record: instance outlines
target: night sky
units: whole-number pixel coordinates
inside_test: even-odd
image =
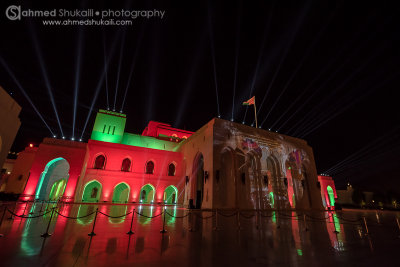
[[[62,136],[51,100],[52,95],[64,135],[69,140],[75,126],[75,139],[88,140],[97,108],[120,111],[126,94],[123,111],[128,117],[126,131],[140,134],[150,119],[168,123],[175,127],[195,131],[214,117],[221,118],[251,125],[254,119],[252,106],[248,110],[240,104],[255,94],[258,111],[258,119],[263,128],[305,139],[313,149],[319,174],[326,171],[334,177],[337,187],[342,187],[349,181],[355,186],[367,189],[400,191],[400,179],[397,169],[400,161],[399,116],[399,103],[398,98],[400,70],[400,10],[388,2],[346,1],[231,1],[224,2],[207,1],[140,1],[106,4],[102,1],[55,1],[51,5],[7,0],[1,3],[1,42],[0,85],[23,107],[20,116],[22,124],[12,149],[18,152],[30,143],[39,144],[44,137],[52,137],[51,133],[17,85],[7,69],[11,71],[55,135]],[[70,9],[121,10],[165,10],[164,18],[136,18],[131,26],[44,26],[41,18],[23,18],[14,22],[6,18],[5,11],[9,5],[21,5],[22,9]],[[76,104],[76,120],[73,124],[75,100]],[[76,84],[79,91],[75,99]],[[337,169],[330,169],[341,162]]]

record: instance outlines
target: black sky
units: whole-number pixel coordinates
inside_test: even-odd
[[[392,2],[342,1],[230,1],[225,2],[187,1],[164,1],[160,2],[142,1],[110,3],[103,1],[59,1],[48,4],[14,1],[1,1],[1,55],[53,131],[60,137],[60,131],[43,76],[34,42],[36,38],[49,79],[56,106],[65,136],[70,139],[72,135],[74,94],[79,37],[80,32],[82,37],[82,54],[75,136],[80,137],[104,67],[103,38],[109,60],[107,76],[110,105],[113,109],[119,66],[120,70],[115,110],[120,110],[133,61],[134,67],[123,110],[128,116],[126,131],[140,134],[149,120],[167,122],[176,127],[195,131],[218,114],[213,59],[214,53],[219,107],[221,118],[230,119],[234,102],[234,120],[241,123],[247,109],[240,104],[254,94],[259,108],[259,121],[264,128],[303,138],[313,147],[318,171],[323,172],[350,156],[341,170],[333,173],[337,186],[341,187],[348,182],[367,188],[400,191],[400,180],[396,168],[399,163],[399,106],[398,102],[400,45],[400,11]],[[11,21],[5,17],[5,9],[11,5],[19,5],[23,8],[42,9],[74,9],[91,8],[95,9],[166,10],[165,18],[135,19],[132,26],[43,26],[40,18]],[[4,67],[0,65],[0,85],[13,96],[22,107],[21,118],[22,124],[13,147],[13,151],[20,151],[30,142],[39,144],[43,138],[51,135]],[[89,138],[96,109],[107,107],[105,78],[83,136],[85,141]],[[250,108],[246,115],[246,124],[252,124],[254,117]],[[236,68],[236,89],[233,97]]]

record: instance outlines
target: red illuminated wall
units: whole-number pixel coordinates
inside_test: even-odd
[[[162,202],[165,188],[173,184],[178,190],[178,202],[181,203],[181,197],[184,186],[183,162],[181,153],[126,145],[92,140],[88,141],[88,155],[85,163],[86,167],[78,184],[75,202],[81,202],[84,186],[91,181],[96,180],[102,184],[101,196],[100,201],[104,201],[111,202],[115,186],[122,182],[128,184],[130,188],[129,198],[128,202],[139,202],[140,191],[143,186],[150,183],[156,188],[154,202]],[[106,159],[105,169],[93,169],[95,160],[98,155],[104,155]],[[122,161],[128,157],[131,161],[131,167],[129,172],[121,171]],[[145,168],[146,164],[149,160],[153,161],[155,166],[153,174],[145,174]],[[170,163],[174,163],[176,167],[175,176],[168,176],[168,167]]]
[[[326,204],[325,208],[330,209],[334,209],[334,207],[331,207],[329,200],[329,196],[327,191],[327,187],[330,186],[333,190],[335,199],[337,199],[337,195],[335,185],[333,180],[332,177],[327,176],[323,176],[319,175],[318,178],[319,183],[320,181],[321,189],[321,195],[323,199],[324,199]]]
[[[142,134],[144,136],[159,137],[160,135],[171,136],[175,136],[179,138],[183,138],[185,137],[187,138],[193,134],[193,132],[188,131],[171,127],[171,125],[163,123],[152,121],[150,121],[148,125],[145,129]]]
[[[69,165],[70,165],[68,182],[65,191],[64,196],[66,200],[70,199],[74,197],[74,193],[82,167],[86,151],[86,143],[76,142],[64,140],[48,138],[45,138],[38,148],[36,154],[35,158],[30,171],[30,176],[24,191],[25,199],[33,198],[35,193],[36,187],[39,181],[40,176],[48,162],[56,158],[61,157],[68,161]]]

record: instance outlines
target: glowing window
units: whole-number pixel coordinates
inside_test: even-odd
[[[168,167],[168,176],[175,176],[175,169],[176,169],[174,164],[172,163],[170,163]]]
[[[97,198],[98,188],[96,187],[94,187],[91,192],[91,198]]]
[[[128,172],[130,171],[131,163],[130,159],[126,158],[125,158],[122,163],[121,170],[121,171]]]
[[[153,174],[154,172],[154,163],[152,161],[148,161],[150,162],[147,162],[146,167],[146,174]]]
[[[97,156],[95,161],[94,168],[95,169],[104,169],[105,163],[105,157],[102,155],[98,155],[100,156]]]

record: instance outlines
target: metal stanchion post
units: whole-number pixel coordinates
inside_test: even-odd
[[[131,221],[130,230],[126,233],[129,235],[135,234],[134,233],[132,230],[133,223],[135,210],[134,208],[132,212],[132,217]]]
[[[33,202],[31,210],[32,211],[28,213],[30,214],[34,214],[34,212],[33,211],[36,205],[36,201],[35,203],[36,199],[34,199]]]
[[[305,229],[305,231],[309,231],[308,230],[306,222],[306,216],[304,212],[303,217]]]
[[[259,210],[256,210],[256,229],[259,229]]]
[[[47,228],[45,233],[40,236],[45,238],[50,236],[52,235],[48,233],[52,218],[53,218],[54,210],[54,209],[53,207],[51,214]]]
[[[41,207],[39,212],[41,213],[43,210],[44,200],[40,201],[42,202]]]
[[[164,206],[164,212],[163,225],[163,229],[159,231],[161,232],[159,233],[166,233],[167,231],[166,229],[165,231],[165,226],[166,212],[166,206]]]
[[[240,212],[238,209],[237,214],[237,223],[238,229],[236,230],[241,230],[240,217]]]
[[[16,202],[13,209],[12,213],[10,213],[10,218],[9,216],[8,220],[12,220],[13,218],[13,212],[15,215],[16,205],[17,207],[17,202]]]
[[[194,231],[192,227],[192,211],[193,210],[189,209],[189,214],[188,218],[189,222],[188,221],[189,226],[188,230],[191,232]]]
[[[398,225],[399,231],[400,229],[400,223],[398,218],[396,216],[397,227]],[[400,239],[400,234],[399,237]]]
[[[369,231],[367,225],[367,223],[365,217],[363,217],[364,224],[366,229],[366,235],[369,235]]]
[[[25,212],[27,208],[28,202],[27,200],[26,203],[26,204],[24,208],[22,216],[25,216]]]
[[[97,207],[95,214],[94,222],[93,223],[92,232],[87,235],[89,236],[95,236],[96,234],[94,232],[96,221],[97,219],[98,209]]]
[[[6,204],[4,207],[4,210],[1,218],[0,225],[1,226],[6,212],[7,208]],[[4,234],[0,234],[0,237],[4,237]]]
[[[0,222],[0,227],[2,224],[3,220],[5,216],[5,214],[7,210],[7,206],[5,204],[4,209]]]
[[[216,218],[215,223],[216,221],[215,226],[213,230],[217,231],[219,229],[218,226],[218,209],[216,209]]]

